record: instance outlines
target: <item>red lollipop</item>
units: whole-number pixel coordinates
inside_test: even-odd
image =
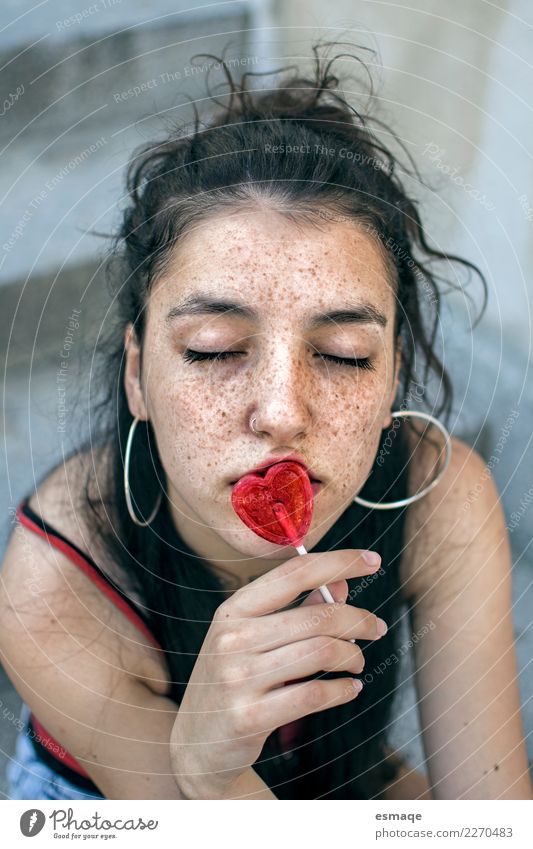
[[[283,545],[293,545],[301,556],[307,553],[305,547],[301,544],[311,524],[313,509],[313,489],[306,469],[300,463],[291,460],[278,462],[270,466],[263,478],[257,471],[242,476],[233,487],[231,498],[233,508],[244,523],[259,536],[269,541]],[[323,585],[318,587],[325,602],[334,603],[334,599],[327,586]],[[355,644],[355,638],[349,641]]]
[[[311,523],[313,510],[313,490],[307,471],[299,462],[291,461],[279,461],[268,468],[264,477],[255,472],[244,475],[233,487],[231,498],[233,508],[244,523],[259,536],[273,543],[298,547],[307,533]]]

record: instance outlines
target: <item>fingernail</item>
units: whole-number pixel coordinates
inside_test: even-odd
[[[384,620],[378,617],[377,620],[377,628],[379,636],[383,636],[387,633],[388,627]]]
[[[381,561],[381,557],[377,552],[373,551],[363,551],[362,556],[366,563],[371,566],[377,566]]]
[[[363,687],[363,682],[359,679],[355,679],[355,677],[352,681],[354,688],[356,692],[360,692],[361,691]]]

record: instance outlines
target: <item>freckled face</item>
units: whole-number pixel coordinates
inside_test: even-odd
[[[293,225],[276,212],[214,216],[189,233],[176,249],[170,266],[153,287],[147,310],[141,388],[145,415],[151,420],[166,476],[172,513],[177,528],[191,546],[202,555],[230,559],[244,556],[286,559],[295,554],[292,548],[282,549],[254,535],[232,510],[230,483],[272,454],[299,452],[323,484],[314,501],[313,523],[304,543],[309,551],[335,522],[365,482],[374,461],[382,429],[390,424],[389,415],[395,394],[395,354],[393,340],[395,300],[379,244],[361,228],[346,222],[321,223],[321,228]],[[237,311],[167,316],[187,298],[208,294],[209,300],[237,302],[255,313],[254,317]],[[386,328],[375,321],[328,320],[312,323],[317,314],[353,309],[355,303],[369,305],[387,318]],[[187,351],[223,354],[217,359],[188,362]],[[370,368],[340,363],[339,359],[366,361]],[[255,414],[258,435],[250,431],[250,415]]]

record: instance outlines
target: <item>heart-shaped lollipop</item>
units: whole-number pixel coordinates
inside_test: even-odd
[[[264,477],[256,472],[249,473],[240,478],[233,488],[231,498],[233,508],[244,523],[259,536],[275,543],[294,546],[300,555],[307,554],[306,549],[301,543],[311,524],[313,509],[313,489],[306,469],[299,462],[286,460],[276,463],[269,467]],[[319,589],[325,602],[334,603],[334,599],[327,585],[321,585]],[[353,637],[349,642],[356,643]]]
[[[263,477],[257,472],[248,473],[239,479],[233,488],[231,498],[233,508],[244,523],[258,535],[267,540],[276,544],[298,546],[310,527],[313,510],[313,489],[306,469],[299,462],[288,460],[276,463],[269,467]]]

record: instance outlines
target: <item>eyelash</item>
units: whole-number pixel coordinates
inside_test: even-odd
[[[242,352],[200,352],[190,349],[186,349],[183,356],[187,362],[192,363],[210,360],[231,358],[233,356],[237,356]],[[363,369],[364,370],[374,370],[374,366],[371,363],[370,358],[353,359],[337,357],[333,355],[322,354],[321,357],[341,366],[345,366]]]

